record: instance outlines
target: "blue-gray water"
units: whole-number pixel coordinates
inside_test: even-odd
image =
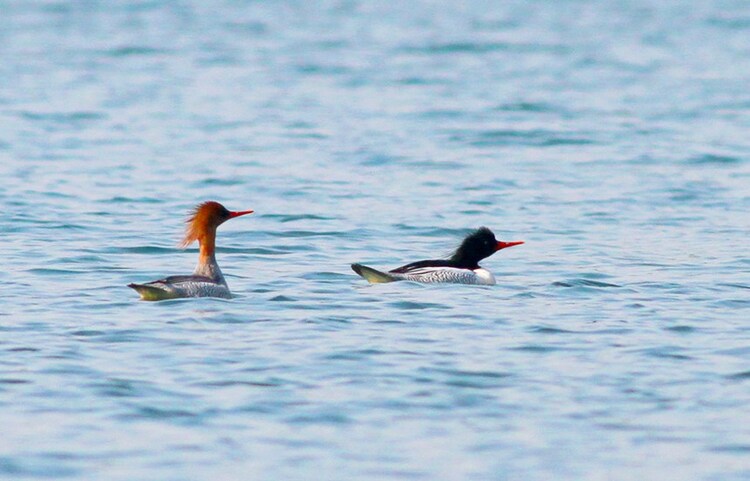
[[[185,480],[538,480],[750,479],[750,6],[740,1],[337,2],[51,1],[0,1],[0,477],[8,479]],[[219,260],[237,299],[142,302],[124,284],[192,271],[197,252],[176,250],[187,209],[207,198],[257,212],[220,228]],[[353,261],[385,268],[444,254],[472,227],[490,225],[501,239],[527,242],[483,261],[499,280],[497,287],[429,286],[402,283],[369,287],[348,268]]]

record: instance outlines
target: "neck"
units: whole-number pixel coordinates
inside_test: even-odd
[[[216,234],[214,229],[199,238],[200,249],[198,263],[194,272],[194,275],[198,275],[208,277],[215,280],[223,282],[224,279],[215,257],[215,240]]]
[[[198,239],[200,247],[199,260],[199,264],[207,263],[212,261],[215,262],[215,243],[216,235],[215,230],[206,233]]]
[[[477,260],[469,259],[461,255],[457,254],[450,258],[450,262],[454,264],[457,267],[467,269],[476,269],[480,267]]]

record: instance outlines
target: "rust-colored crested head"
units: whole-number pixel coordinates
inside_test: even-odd
[[[186,229],[185,236],[180,243],[181,247],[185,248],[195,241],[200,240],[206,236],[214,234],[217,227],[225,221],[229,219],[231,212],[218,202],[212,201],[208,201],[197,205],[191,213],[186,221]]]

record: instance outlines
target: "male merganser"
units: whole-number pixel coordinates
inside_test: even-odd
[[[194,209],[187,221],[185,237],[180,243],[180,247],[185,248],[195,241],[199,241],[200,251],[198,263],[192,275],[178,275],[143,284],[136,284],[132,283],[128,285],[139,293],[143,300],[154,301],[168,299],[194,297],[208,297],[231,298],[231,294],[217,262],[215,256],[215,243],[217,227],[229,219],[253,213],[253,210],[231,212],[218,202],[209,201],[200,204]]]
[[[371,283],[384,283],[402,280],[407,280],[428,283],[454,283],[484,285],[492,285],[496,283],[494,276],[488,271],[478,265],[479,261],[502,249],[525,243],[523,241],[505,242],[496,240],[494,233],[486,227],[481,227],[466,237],[449,259],[417,261],[392,270],[386,273],[360,264],[352,264],[352,270]]]

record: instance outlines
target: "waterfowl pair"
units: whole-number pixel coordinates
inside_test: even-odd
[[[198,205],[187,220],[186,234],[181,243],[181,247],[187,247],[195,241],[199,242],[200,249],[198,263],[192,275],[178,275],[142,284],[133,283],[128,285],[139,293],[142,299],[152,301],[178,298],[199,297],[231,298],[231,293],[215,258],[216,229],[227,220],[253,213],[253,210],[241,211],[230,211],[217,202],[209,201]],[[454,283],[484,285],[495,285],[495,278],[489,271],[479,266],[478,262],[500,250],[517,245],[523,244],[523,241],[505,242],[497,240],[490,229],[483,227],[466,237],[450,258],[437,260],[425,260],[411,263],[387,272],[383,272],[360,264],[352,264],[352,270],[371,283],[382,283],[406,280],[427,283]]]

